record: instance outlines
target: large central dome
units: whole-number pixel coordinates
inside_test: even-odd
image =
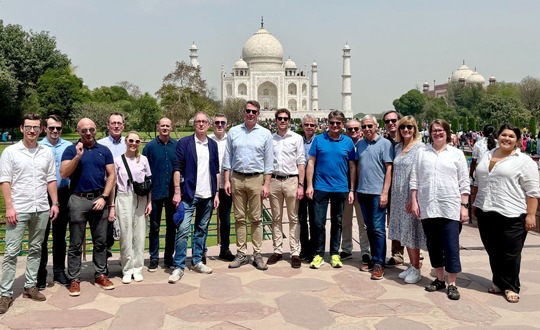
[[[265,29],[262,26],[256,33],[247,40],[242,49],[242,57],[244,61],[251,65],[260,66],[264,66],[267,68],[271,67],[280,68],[283,62],[283,50],[279,41]]]

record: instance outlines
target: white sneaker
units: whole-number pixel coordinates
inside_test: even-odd
[[[209,267],[202,263],[204,262],[201,261],[196,264],[197,265],[192,266],[191,270],[200,273],[211,274],[213,270]]]
[[[411,271],[414,268],[411,264],[406,270],[401,272],[398,274],[398,278],[403,279],[405,279],[407,276]]]
[[[133,278],[135,282],[139,282],[143,281],[143,275],[139,273],[135,273],[137,274],[133,274]]]
[[[168,282],[171,283],[175,283],[181,279],[184,274],[184,271],[180,268],[175,268],[172,273],[169,277]]]
[[[409,284],[413,284],[419,282],[422,278],[420,269],[415,269],[417,268],[412,267],[412,269],[406,277],[405,276],[404,282]]]
[[[131,283],[132,277],[132,275],[130,274],[124,274],[122,278],[122,282],[123,284],[127,284]]]

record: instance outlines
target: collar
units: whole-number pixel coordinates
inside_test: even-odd
[[[326,133],[323,133],[324,138],[330,141],[334,142],[338,142],[343,140],[344,139],[344,135],[341,133],[339,137],[336,139],[331,138],[329,135],[328,131],[324,132]]]
[[[163,140],[162,140],[158,137],[160,136],[156,136],[156,138],[157,142],[164,145],[167,144],[172,144],[171,138],[169,136],[169,139],[166,144]]]
[[[309,144],[312,143],[312,142],[316,135],[314,134],[309,141],[304,137],[306,136],[303,136],[304,142],[305,144]]]
[[[200,140],[199,140],[195,134],[194,135],[195,142],[198,144],[205,145],[209,144],[208,143],[208,137],[204,142]]]
[[[42,140],[37,143],[40,144],[45,145],[49,147],[54,148],[58,147],[67,142],[69,141],[62,139],[60,136],[56,145],[51,145],[53,144],[49,141],[47,136],[45,136]]]
[[[16,145],[17,149],[22,150],[34,149],[42,147],[41,146],[41,144],[40,146],[39,142],[35,148],[28,148],[23,144],[23,140],[20,140]]]
[[[111,143],[112,141],[112,144],[116,145],[121,143],[123,138],[123,136],[119,136],[121,137],[117,140],[114,140],[111,135],[108,135],[108,137],[110,141]]]
[[[251,131],[257,129],[261,128],[260,127],[260,126],[257,122],[254,127],[253,127]],[[248,130],[246,126],[245,127],[245,122],[242,122],[240,125],[243,129]]]
[[[283,136],[282,136],[277,133],[279,132],[275,132],[274,135],[275,136],[283,139],[284,138],[290,136],[292,136],[292,133],[290,129],[289,128]]]
[[[362,139],[366,141],[366,143],[370,144],[374,144],[378,142],[382,137],[382,136],[378,134],[378,135],[375,139],[371,140],[371,141],[366,138],[364,138]]]
[[[210,134],[209,137],[218,141],[222,141],[227,139],[227,132],[225,132],[223,138],[221,138],[221,139],[216,136],[215,133]]]

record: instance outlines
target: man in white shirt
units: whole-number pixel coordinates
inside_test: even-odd
[[[19,142],[6,148],[2,154],[0,180],[4,200],[6,207],[6,225],[5,252],[2,264],[2,277],[0,283],[0,314],[4,314],[12,304],[13,287],[17,258],[20,252],[25,230],[28,226],[28,250],[23,297],[38,301],[45,301],[46,297],[36,288],[37,274],[40,261],[41,247],[49,217],[54,221],[59,214],[54,155],[48,147],[38,144],[38,138],[42,130],[40,116],[36,114],[28,114],[23,117],[23,122],[20,128],[24,138]],[[48,192],[53,202],[50,207],[47,197]]]
[[[275,114],[278,131],[273,134],[273,165],[272,176],[270,184],[270,201],[272,213],[272,236],[274,251],[273,255],[268,259],[267,264],[270,265],[275,264],[282,259],[283,243],[282,222],[284,201],[286,204],[289,222],[289,232],[291,255],[291,267],[300,269],[301,263],[299,256],[300,252],[300,227],[298,223],[298,202],[304,197],[305,157],[303,139],[299,134],[293,132],[289,129],[290,117],[290,112],[286,109],[278,109]]]

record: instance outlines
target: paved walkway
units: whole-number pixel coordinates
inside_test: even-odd
[[[458,284],[461,294],[460,301],[450,301],[443,292],[427,293],[422,288],[432,280],[427,253],[422,281],[417,284],[405,284],[396,277],[405,267],[386,269],[385,279],[381,281],[370,281],[369,274],[358,271],[360,254],[354,253],[354,259],[345,261],[342,269],[332,269],[328,263],[318,270],[310,269],[305,262],[300,269],[291,269],[287,253],[284,260],[262,272],[249,265],[233,270],[227,269],[227,263],[216,259],[216,248],[210,248],[208,264],[215,271],[210,276],[187,271],[181,281],[175,284],[166,283],[171,270],[158,269],[155,273],[144,272],[144,282],[122,285],[119,265],[113,256],[111,270],[116,288],[108,292],[93,286],[93,267],[90,262],[85,262],[80,297],[69,297],[66,288],[51,282],[44,292],[47,302],[34,302],[21,297],[25,259],[20,257],[15,286],[15,302],[8,312],[0,318],[0,328],[19,329],[79,328],[88,329],[277,329],[482,329],[518,329],[539,328],[540,321],[540,236],[534,233],[528,236],[523,254],[521,275],[522,285],[521,301],[517,304],[508,304],[502,296],[487,293],[491,276],[487,259],[475,227],[466,225],[461,235],[461,258],[464,272],[459,275]],[[265,241],[264,252],[272,251],[270,242]]]

